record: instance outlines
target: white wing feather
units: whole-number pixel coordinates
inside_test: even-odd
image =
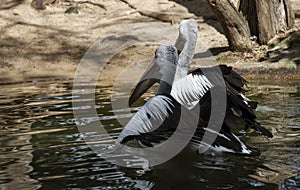
[[[168,97],[161,95],[157,95],[149,100],[144,106],[140,108],[138,112],[135,114],[122,131],[117,140],[117,142],[121,142],[126,136],[134,135],[138,135],[142,133],[148,133],[155,130],[156,129],[161,126],[162,123],[164,122],[165,118],[169,116],[169,113],[172,113],[172,106],[174,109],[174,106],[171,99]]]
[[[199,74],[200,75],[195,75],[189,74],[189,75],[174,82],[172,87],[171,96],[178,102],[183,106],[190,110],[191,109],[195,106],[204,95],[207,91],[213,87],[213,84],[208,80],[206,76]]]

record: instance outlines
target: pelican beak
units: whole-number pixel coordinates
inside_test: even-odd
[[[159,72],[159,66],[155,63],[156,59],[153,59],[152,63],[150,64],[146,70],[138,83],[133,90],[129,99],[129,106],[130,106],[140,98],[147,90],[157,82],[159,83],[161,75]]]

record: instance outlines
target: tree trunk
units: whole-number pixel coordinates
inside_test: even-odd
[[[257,40],[260,45],[267,44],[269,40],[276,36],[275,35],[288,30],[293,27],[295,17],[292,11],[291,4],[290,0],[206,0],[212,8],[223,28],[226,37],[230,45],[231,49],[239,51],[252,50],[255,43],[250,40],[251,36],[256,36]]]
[[[252,36],[256,36],[259,44],[265,44],[277,34],[286,31],[291,28],[294,24],[294,19],[295,19],[294,15],[292,11],[291,4],[290,0],[241,0],[239,9],[243,14],[246,18],[248,22]]]
[[[206,0],[212,8],[217,17],[221,24],[230,47],[234,50],[243,51],[252,49],[253,44],[251,40],[250,39],[251,33],[247,22],[243,15],[239,12],[231,0]]]

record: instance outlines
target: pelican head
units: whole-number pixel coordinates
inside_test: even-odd
[[[133,91],[129,99],[129,106],[133,104],[137,100],[153,85],[157,82],[158,83],[164,80],[169,84],[173,84],[173,82],[178,80],[183,77],[187,75],[190,63],[192,62],[193,56],[195,51],[198,34],[198,30],[197,23],[194,19],[189,19],[181,21],[179,28],[179,35],[176,41],[175,46],[178,52],[176,53],[180,53],[180,57],[177,64],[175,59],[178,58],[178,55],[171,51],[166,49],[173,49],[174,47],[166,46],[163,45],[158,48],[156,52],[156,57],[148,68],[145,72]],[[175,74],[170,66],[173,64],[165,64],[165,62],[176,63],[176,69]],[[168,89],[170,88],[164,87],[166,89],[159,88],[158,93],[162,93],[159,90],[165,90],[165,94]],[[174,75],[174,78],[167,75]],[[165,75],[165,79],[161,78]],[[172,79],[172,82],[167,80]]]
[[[188,43],[194,43],[197,41],[198,33],[198,29],[197,22],[193,19],[188,19],[182,21],[179,26],[179,35],[176,41],[175,46],[179,52],[182,52],[185,47],[187,48],[188,46],[187,42]],[[192,52],[194,52],[193,50]]]
[[[170,45],[160,45],[157,49],[155,53],[155,57],[142,76],[139,82],[136,86],[131,95],[129,99],[129,105],[131,105],[147,91],[151,86],[157,82],[160,83],[157,94],[170,94],[178,61],[178,57],[177,50],[174,46]]]

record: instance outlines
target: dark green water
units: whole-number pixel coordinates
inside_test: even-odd
[[[243,157],[225,154],[217,155],[200,155],[189,150],[184,150],[174,158],[165,163],[145,171],[141,169],[131,169],[119,167],[105,160],[92,151],[85,143],[77,129],[76,120],[73,115],[72,100],[72,80],[66,79],[34,79],[20,84],[1,84],[0,104],[0,189],[151,189],[278,189],[300,189],[300,88],[299,83],[285,84],[281,86],[276,86],[263,82],[251,83],[251,89],[247,96],[260,102],[257,114],[260,122],[274,133],[274,138],[269,140],[251,132],[242,138],[248,143],[262,150],[262,155],[258,157]],[[112,92],[110,87],[103,87],[99,86],[96,92],[96,108],[100,119],[107,130],[113,137],[117,137],[122,128],[117,121],[112,111],[110,96]],[[131,117],[128,115],[120,116],[126,118]]]

